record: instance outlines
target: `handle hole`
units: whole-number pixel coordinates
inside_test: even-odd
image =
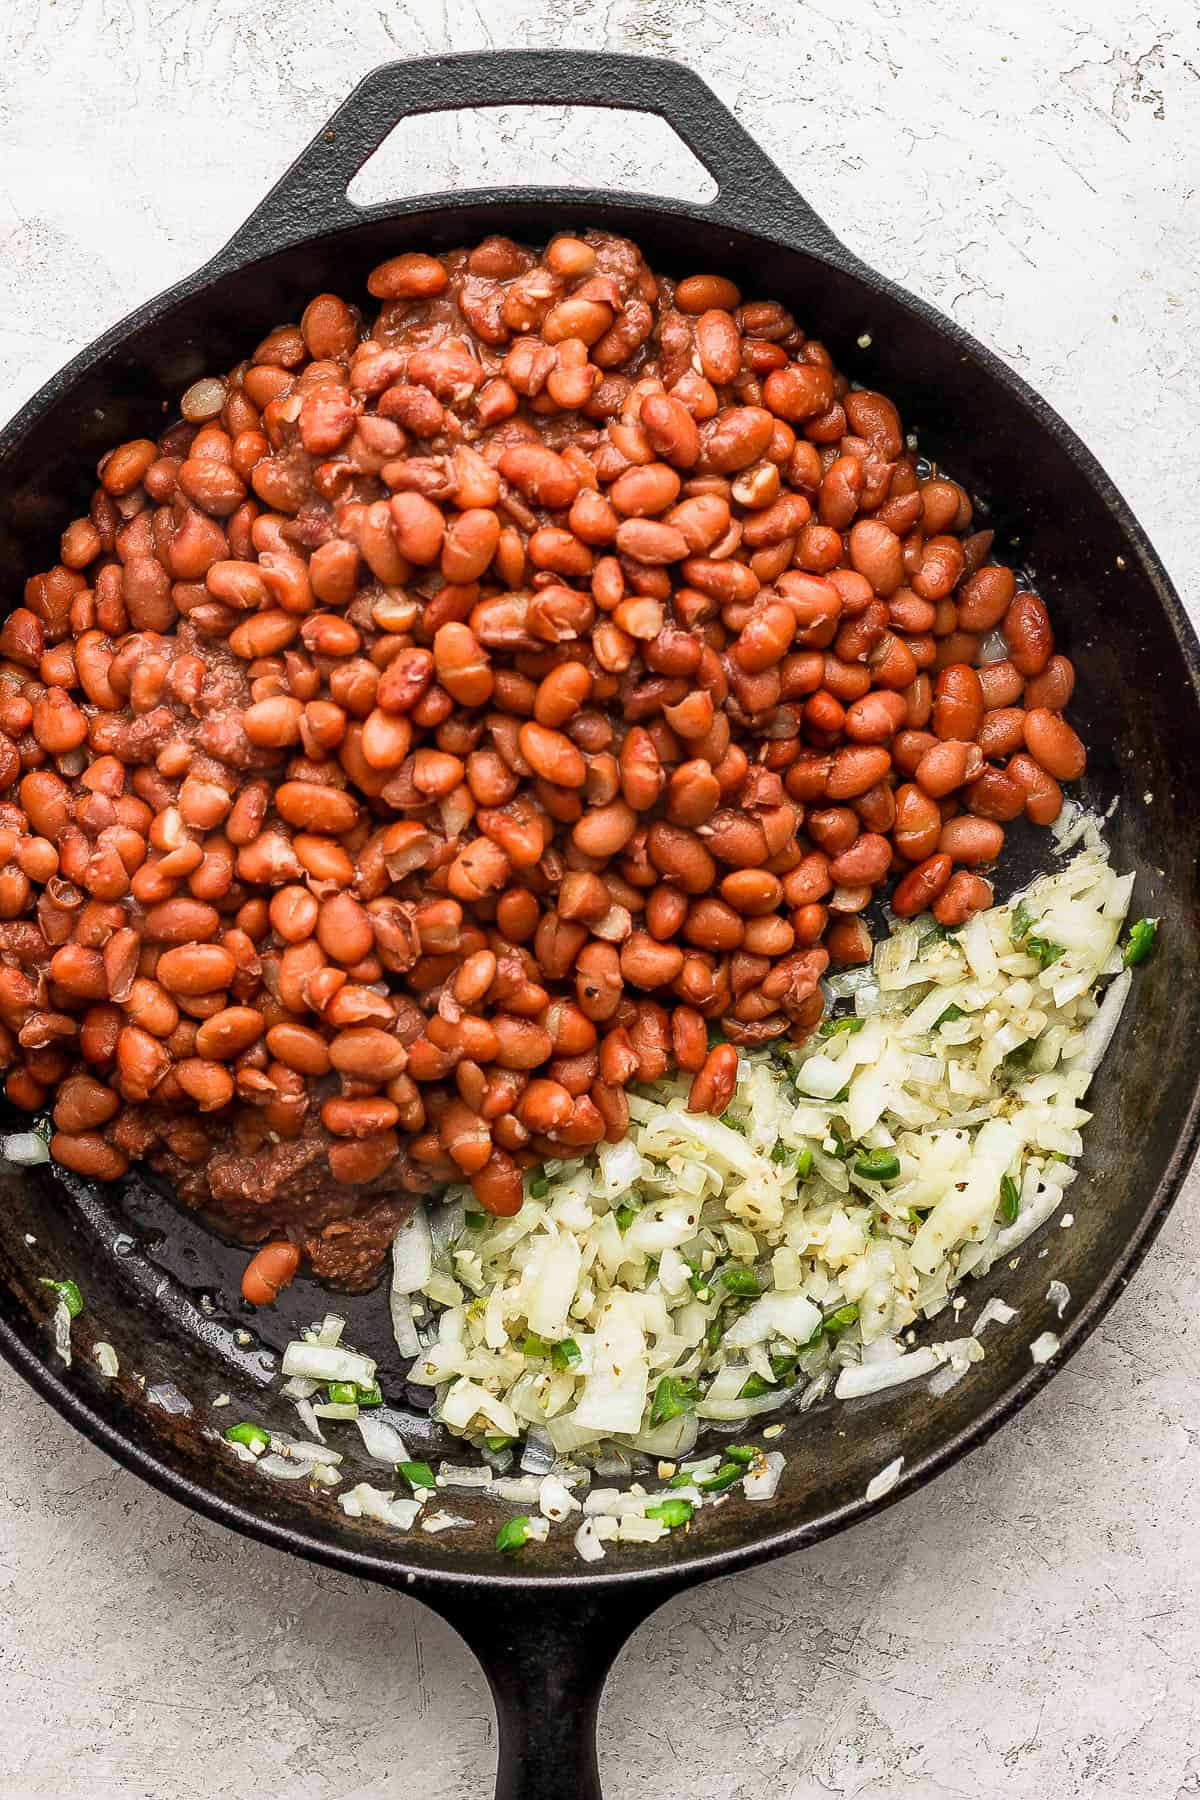
[[[665,120],[649,114],[632,114],[599,107],[520,106],[508,108],[437,112],[401,121],[357,173],[347,191],[353,205],[368,206],[403,196],[473,187],[544,184],[642,191],[699,204],[709,204],[717,195],[717,184]]]

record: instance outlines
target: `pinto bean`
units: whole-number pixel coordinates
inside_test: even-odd
[[[964,664],[953,664],[942,668],[935,683],[932,716],[934,733],[941,739],[971,741],[976,738],[984,717],[984,702],[979,678],[974,668]]]
[[[943,851],[923,860],[898,883],[891,897],[892,910],[900,917],[910,917],[930,908],[949,882],[953,868],[951,856]]]
[[[1086,767],[1086,754],[1081,740],[1059,713],[1043,706],[1033,706],[1025,715],[1025,741],[1031,755],[1049,775],[1059,782],[1078,779]]]
[[[243,1298],[253,1305],[260,1306],[273,1304],[281,1290],[290,1284],[299,1270],[301,1258],[300,1250],[289,1241],[275,1240],[263,1246],[253,1257],[243,1273],[241,1287]]]
[[[524,1162],[619,1139],[629,1126],[626,1084],[687,1068],[695,1103],[721,1111],[740,1047],[811,1032],[821,1016],[820,973],[870,959],[863,909],[896,869],[895,908],[959,922],[991,899],[975,868],[998,852],[1009,819],[1053,820],[1085,754],[1063,714],[1075,681],[1040,600],[997,564],[960,485],[918,475],[888,397],[851,386],[783,308],[705,272],[660,285],[629,243],[559,235],[541,256],[501,237],[444,258],[413,249],[385,260],[367,278],[375,316],[321,293],[227,377],[201,376],[183,398],[184,422],[109,452],[88,515],[66,523],[59,564],[31,578],[0,632],[0,926],[0,1051],[12,1040],[7,1090],[16,1105],[53,1107],[63,1162],[107,1179],[156,1142],[197,1167],[228,1140],[254,1155],[314,1130],[347,1219],[372,1203],[370,1183],[400,1162],[398,1186],[465,1178],[498,1215],[520,1209]],[[293,1274],[300,1238],[270,1183],[255,1223]],[[318,1273],[338,1258],[340,1221],[309,1239]],[[977,668],[979,646],[999,625],[1010,654]],[[707,1019],[729,1038],[709,1054]]]
[[[1005,774],[1023,791],[1026,814],[1035,825],[1050,825],[1057,819],[1062,810],[1063,796],[1058,782],[1031,756],[1017,754],[1010,759]]]
[[[691,1113],[708,1112],[720,1117],[728,1105],[733,1095],[737,1076],[737,1051],[731,1044],[718,1044],[708,1054],[703,1065],[694,1078],[688,1097],[687,1108]]]
[[[975,913],[993,905],[993,891],[989,883],[973,873],[960,869],[953,874],[939,898],[935,902],[932,910],[939,924],[948,927],[956,927],[964,923]]]
[[[1004,843],[1004,832],[1001,826],[993,820],[964,813],[947,820],[943,826],[939,841],[939,850],[957,862],[972,866],[994,861],[999,855]]]

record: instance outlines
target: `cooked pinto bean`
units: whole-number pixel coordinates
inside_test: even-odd
[[[1078,779],[1086,767],[1086,752],[1078,736],[1060,714],[1044,706],[1033,706],[1025,716],[1025,741],[1030,753],[1046,772],[1060,782]]]
[[[301,1253],[295,1245],[286,1241],[274,1241],[263,1246],[253,1257],[243,1273],[241,1285],[243,1297],[251,1304],[257,1306],[273,1304],[280,1291],[293,1280],[300,1267]]]
[[[957,862],[972,866],[993,861],[998,857],[1003,846],[1004,834],[1002,827],[993,820],[977,817],[969,813],[950,818],[943,826],[939,841],[939,850]]]
[[[737,1067],[737,1051],[731,1044],[719,1044],[710,1051],[692,1083],[686,1108],[692,1112],[707,1112],[720,1116],[729,1104],[736,1083]]]
[[[1034,824],[1046,826],[1053,823],[1062,811],[1063,797],[1059,783],[1031,756],[1017,754],[1010,759],[1006,772],[1009,778],[1020,787],[1025,797],[1025,813]]]
[[[619,1138],[629,1125],[624,1086],[679,1066],[694,1076],[692,1105],[723,1109],[741,1045],[809,1031],[821,1015],[820,973],[871,956],[862,910],[898,865],[897,913],[933,906],[955,923],[991,899],[974,866],[997,855],[1009,819],[1053,820],[1085,754],[1062,714],[1074,687],[1042,602],[997,563],[958,483],[920,477],[891,400],[852,385],[785,311],[707,273],[659,286],[632,245],[594,233],[556,238],[542,256],[496,238],[461,256],[402,252],[369,274],[367,311],[322,293],[227,377],[201,377],[182,399],[185,424],[109,452],[89,516],[66,522],[60,565],[34,577],[0,633],[0,919],[13,933],[0,981],[10,1097],[55,1111],[54,1156],[104,1180],[144,1153],[232,1232],[273,1233],[262,1268],[290,1280],[304,1247],[316,1270],[365,1282],[402,1214],[406,1185],[466,1176],[490,1211],[519,1209],[524,1159]],[[977,669],[978,646],[999,626],[1010,655]],[[706,1019],[731,1040],[708,1053]]]
[[[982,878],[966,870],[958,870],[953,874],[939,898],[935,902],[932,910],[937,921],[944,926],[953,927],[963,924],[975,913],[991,906],[993,902],[993,891],[989,883]]]

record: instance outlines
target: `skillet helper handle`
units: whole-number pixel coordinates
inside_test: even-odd
[[[359,208],[346,197],[350,181],[401,120],[426,113],[521,104],[580,105],[648,113],[665,119],[713,177],[719,190],[712,204],[679,208],[730,226],[774,237],[823,257],[847,255],[830,230],[707,85],[690,69],[669,59],[567,49],[467,53],[393,62],[370,71],[212,262],[216,270],[232,269],[320,233],[351,227],[398,207]],[[400,203],[400,210],[419,210],[422,200]]]
[[[599,1588],[591,1595],[584,1579],[568,1598],[552,1589],[533,1585],[457,1595],[422,1595],[466,1641],[486,1673],[496,1707],[499,1730],[496,1800],[602,1800],[596,1745],[598,1711],[605,1681],[618,1654],[633,1632],[680,1584],[650,1588],[640,1583],[631,1589]]]

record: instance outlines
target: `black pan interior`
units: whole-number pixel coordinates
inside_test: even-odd
[[[1139,871],[1134,912],[1162,914],[1160,937],[1096,1084],[1083,1174],[1067,1199],[1074,1227],[1051,1225],[1021,1253],[1019,1264],[970,1287],[968,1318],[995,1291],[1021,1309],[1018,1324],[988,1333],[986,1360],[938,1404],[917,1388],[815,1412],[786,1426],[787,1472],[772,1507],[730,1501],[663,1545],[585,1569],[564,1532],[519,1571],[524,1579],[605,1582],[635,1567],[699,1571],[713,1555],[761,1555],[787,1532],[793,1544],[837,1527],[861,1508],[868,1479],[902,1451],[907,1473],[936,1466],[985,1433],[1050,1371],[1034,1371],[1027,1344],[1058,1321],[1044,1298],[1052,1276],[1071,1288],[1065,1342],[1080,1339],[1153,1229],[1192,1147],[1200,1007],[1200,921],[1196,877],[1200,838],[1200,712],[1193,641],[1157,562],[1111,486],[1057,417],[936,316],[862,273],[680,213],[620,203],[542,203],[507,195],[502,205],[469,202],[318,238],[206,285],[202,275],[138,315],[131,332],[29,406],[0,442],[0,605],[19,605],[23,576],[52,562],[62,525],[88,504],[97,456],[123,437],[155,433],[197,375],[229,366],[322,287],[363,301],[366,270],[404,247],[446,249],[498,230],[535,244],[559,229],[592,224],[636,237],[652,266],[679,274],[703,266],[732,274],[747,294],[782,297],[854,380],[892,394],[922,451],[967,484],[997,535],[996,554],[1025,568],[1049,602],[1059,642],[1080,671],[1071,715],[1090,747],[1086,797],[1103,805],[1120,797],[1108,830],[1117,866]],[[402,1537],[344,1518],[332,1497],[265,1480],[212,1444],[230,1420],[249,1416],[295,1431],[295,1411],[267,1390],[281,1343],[331,1302],[314,1284],[299,1281],[274,1313],[252,1317],[236,1297],[244,1253],[225,1245],[136,1176],[112,1193],[45,1168],[26,1174],[0,1168],[0,1329],[9,1352],[48,1395],[127,1461],[218,1517],[378,1578],[502,1573],[488,1510],[455,1493],[453,1507],[477,1517],[471,1533]],[[49,1351],[47,1275],[75,1275],[87,1296],[70,1372]],[[380,1357],[385,1387],[403,1391],[382,1291],[349,1302],[349,1340]],[[1049,859],[1046,834],[1013,835],[1000,883],[1009,892]],[[88,1347],[103,1338],[118,1348],[122,1373],[113,1384],[99,1378]],[[421,1412],[413,1411],[408,1438],[421,1454],[446,1449]]]

